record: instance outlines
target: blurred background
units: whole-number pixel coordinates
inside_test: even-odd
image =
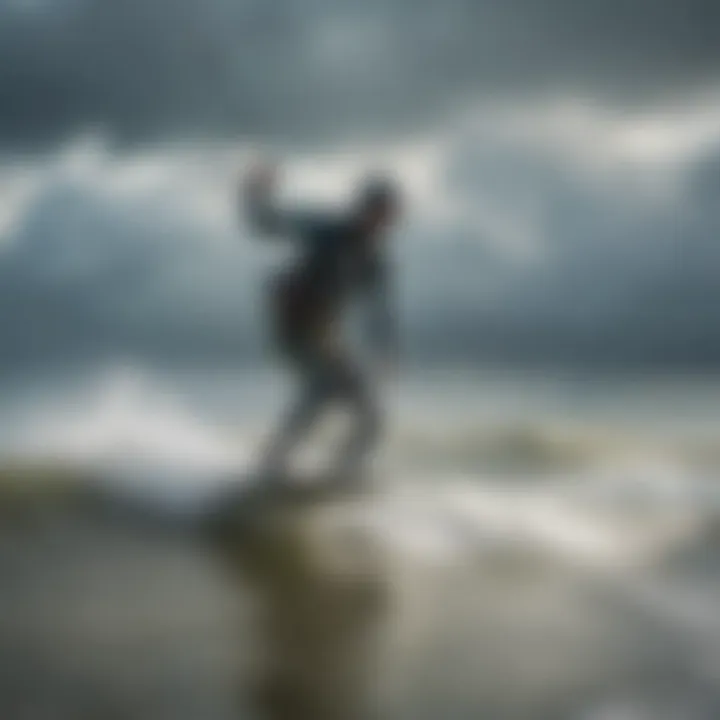
[[[336,514],[324,542],[332,546],[345,522],[365,528],[392,566],[372,572],[395,600],[382,612],[372,688],[387,718],[475,718],[545,720],[711,720],[720,716],[720,531],[719,233],[720,229],[720,8],[708,0],[443,0],[275,0],[0,0],[0,583],[0,715],[7,719],[287,717],[257,710],[235,671],[238,651],[257,654],[235,617],[244,600],[188,526],[227,479],[239,482],[292,389],[272,355],[263,325],[263,281],[286,248],[253,239],[238,206],[238,182],[251,158],[277,158],[284,170],[280,197],[289,203],[340,206],[367,170],[385,169],[399,179],[408,202],[395,242],[403,348],[400,376],[382,388],[392,418],[377,469],[379,490],[344,520]],[[352,718],[349,706],[327,717]]]

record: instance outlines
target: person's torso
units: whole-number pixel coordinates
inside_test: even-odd
[[[338,310],[367,288],[371,282],[378,260],[374,253],[370,252],[367,245],[351,222],[341,219],[333,220],[319,224],[304,237],[297,267],[298,276],[309,292],[320,300],[333,306]]]

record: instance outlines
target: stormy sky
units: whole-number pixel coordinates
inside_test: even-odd
[[[720,264],[720,45],[716,41],[720,5],[703,0],[297,0],[0,0],[0,325],[3,368],[121,356],[237,362],[262,357],[260,302],[263,272],[279,250],[253,242],[235,208],[236,180],[248,156],[262,148],[284,159],[287,171],[282,193],[289,201],[334,202],[344,199],[364,170],[385,167],[399,177],[407,193],[408,215],[399,231],[396,260],[406,344],[412,356],[474,361],[600,363],[714,367],[720,360],[720,296],[715,287]]]

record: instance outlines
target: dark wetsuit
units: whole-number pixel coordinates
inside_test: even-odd
[[[343,468],[355,469],[374,445],[379,435],[379,412],[369,384],[361,371],[337,340],[334,328],[353,300],[365,298],[372,303],[370,331],[376,344],[388,351],[394,342],[394,325],[389,302],[387,265],[375,244],[364,242],[352,217],[334,217],[327,215],[278,211],[263,198],[249,196],[246,209],[252,226],[262,235],[293,238],[298,245],[299,255],[293,265],[275,279],[271,293],[277,333],[281,348],[300,373],[303,384],[300,399],[285,420],[266,457],[265,463],[272,470],[283,470],[287,456],[329,402],[340,401],[348,403],[355,411],[356,425],[342,456]]]

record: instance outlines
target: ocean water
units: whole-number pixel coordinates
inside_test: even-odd
[[[126,634],[142,647],[141,636],[154,627],[164,650],[154,660],[156,685],[172,699],[136,702],[119,717],[254,717],[251,693],[237,674],[231,682],[225,658],[239,648],[255,656],[259,647],[297,675],[304,692],[328,712],[311,716],[349,718],[369,699],[376,717],[571,720],[711,720],[720,716],[720,382],[710,377],[503,372],[455,369],[413,371],[381,386],[389,414],[387,438],[374,470],[372,492],[356,500],[319,506],[305,525],[281,536],[277,556],[296,558],[292,584],[272,564],[256,577],[268,612],[231,636],[223,624],[252,594],[252,586],[230,591],[189,540],[148,544],[132,538],[108,541],[124,574],[122,581],[81,541],[66,560],[79,582],[63,581],[61,595],[71,607],[79,597],[103,597],[99,636],[117,639],[120,616]],[[7,462],[40,461],[88,468],[119,498],[131,498],[161,517],[191,524],[226,487],[243,483],[259,445],[292,390],[278,375],[234,370],[164,371],[118,366],[11,384],[5,391],[0,449]],[[49,613],[39,596],[48,591],[42,559],[36,577],[18,582],[13,597],[37,603],[36,615],[22,615],[38,649],[66,615]],[[341,423],[328,422],[299,463],[322,463]],[[244,711],[234,709],[229,688],[237,685]],[[330,633],[313,623],[319,607],[324,611]],[[131,598],[138,607],[129,615],[117,609]],[[260,704],[261,717],[286,717]],[[185,665],[177,668],[177,652],[185,653]],[[118,679],[131,670],[107,670]],[[79,619],[85,637],[96,637]],[[126,695],[138,689],[125,679]]]

